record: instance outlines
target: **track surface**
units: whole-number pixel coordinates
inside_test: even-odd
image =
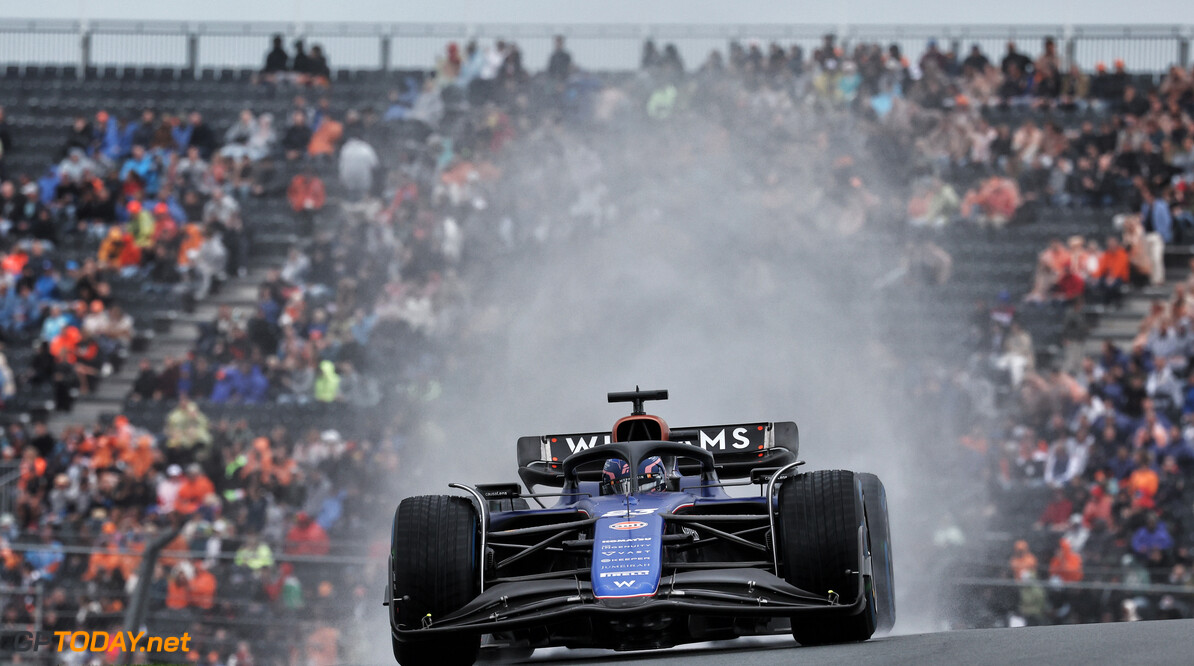
[[[658,666],[671,665],[746,663],[756,665],[804,663],[856,665],[861,664],[993,664],[1037,663],[1050,665],[1104,663],[1139,664],[1181,664],[1194,662],[1191,639],[1194,634],[1194,620],[1165,621],[1003,629],[987,629],[882,637],[863,643],[823,647],[799,647],[791,640],[770,639],[757,641],[746,647],[734,642],[715,643],[656,652],[616,653],[590,650],[574,651],[555,649],[536,651],[530,663],[575,663],[584,665],[642,663]]]

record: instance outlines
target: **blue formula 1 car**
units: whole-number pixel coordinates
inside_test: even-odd
[[[667,399],[667,390],[609,393],[609,402],[633,402],[633,413],[615,422],[612,431],[523,437],[518,442],[519,474],[530,495],[516,483],[473,486],[449,484],[467,496],[422,496],[403,499],[394,517],[388,586],[385,591],[395,657],[402,664],[471,664],[479,657],[481,645],[526,656],[536,648],[554,646],[624,650],[664,648],[683,643],[790,632],[801,645],[862,641],[893,626],[895,618],[891,548],[884,487],[875,475],[838,470],[799,472],[797,424],[772,422],[670,429],[662,418],[644,413],[643,401]],[[725,487],[758,485],[758,491],[732,496]],[[542,485],[559,492],[533,492]]]

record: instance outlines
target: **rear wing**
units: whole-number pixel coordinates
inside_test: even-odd
[[[669,440],[701,447],[713,454],[720,479],[748,478],[754,468],[780,466],[797,460],[799,448],[799,435],[797,425],[789,421],[689,427],[671,429]],[[562,461],[574,453],[610,443],[612,436],[609,431],[519,437],[518,444],[519,473],[529,490],[533,485],[562,486],[564,482]],[[699,465],[681,460],[680,469],[686,474],[699,472]]]

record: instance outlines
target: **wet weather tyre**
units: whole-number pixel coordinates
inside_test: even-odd
[[[479,590],[477,563],[479,530],[477,513],[469,499],[450,496],[419,496],[403,499],[396,512],[392,531],[391,578],[396,620],[403,628],[418,627],[456,611],[475,598]],[[480,643],[480,635],[452,635],[422,640],[401,640],[392,636],[395,659],[404,666],[473,664],[477,660]]]
[[[876,608],[876,631],[887,632],[893,628],[896,616],[892,551],[886,494],[883,484],[876,475],[867,473],[857,474],[862,486],[867,517],[874,581]]]
[[[826,596],[833,594],[844,604],[853,603],[860,593],[858,570],[863,556],[859,551],[859,529],[866,524],[861,483],[853,472],[841,470],[825,470],[802,474],[784,481],[779,494],[779,524],[782,561],[780,571],[789,583],[808,592]],[[792,617],[792,632],[795,639],[804,646],[864,641],[875,632],[875,607],[871,585],[864,583],[865,606],[859,613],[849,616],[818,617],[814,615]]]

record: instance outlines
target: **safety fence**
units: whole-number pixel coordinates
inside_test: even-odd
[[[575,63],[582,68],[608,71],[636,69],[645,40],[675,45],[687,66],[696,67],[714,50],[725,52],[730,43],[791,46],[800,45],[808,54],[821,43],[825,34],[836,34],[836,43],[846,48],[863,41],[898,45],[904,53],[914,57],[923,52],[929,40],[937,40],[943,49],[952,48],[963,56],[976,43],[995,62],[1003,55],[1007,41],[1016,41],[1020,50],[1035,56],[1041,52],[1043,39],[1053,36],[1066,59],[1085,69],[1122,59],[1131,72],[1158,73],[1175,64],[1188,67],[1192,25],[983,25],[961,26],[917,25],[734,25],[514,24],[318,23],[266,22],[72,21],[68,20],[0,20],[0,62],[10,66],[107,67],[149,66],[184,70],[260,68],[272,36],[281,34],[288,44],[299,38],[322,46],[333,69],[387,70],[429,67],[451,41],[462,46],[475,38],[482,46],[501,40],[517,42],[529,69],[538,70],[546,64],[556,34],[566,38]]]

